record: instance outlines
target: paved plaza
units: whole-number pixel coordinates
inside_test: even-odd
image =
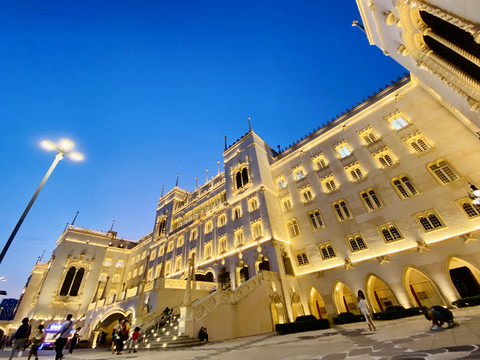
[[[366,323],[359,323],[337,326],[330,329],[279,336],[275,334],[267,334],[219,342],[212,342],[201,346],[178,350],[154,351],[143,351],[133,354],[114,355],[106,350],[78,349],[71,355],[66,355],[66,360],[140,359],[179,360],[218,360],[230,359],[234,360],[259,359],[265,360],[274,359],[311,360],[378,359],[480,359],[480,307],[453,310],[455,318],[461,326],[434,332],[429,330],[430,323],[421,315],[404,319],[374,322],[379,329],[375,332],[366,331]],[[40,359],[54,359],[53,351],[40,352]],[[5,358],[9,356],[9,351],[2,351],[0,357]]]

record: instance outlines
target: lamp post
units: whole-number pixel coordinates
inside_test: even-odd
[[[59,142],[58,146],[52,142],[44,140],[41,144],[44,149],[49,150],[56,150],[57,152],[54,160],[27,206],[16,225],[5,245],[0,255],[0,263],[2,262],[5,255],[13,240],[29,211],[35,201],[41,190],[53,171],[60,160],[62,160],[65,155],[68,155],[72,160],[79,161],[83,159],[83,155],[79,153],[71,152],[69,151],[73,149],[73,143],[67,139],[63,139]]]
[[[470,190],[469,196],[472,201],[472,202],[476,207],[480,207],[480,190],[474,185],[470,183],[469,182],[469,187],[471,191]]]

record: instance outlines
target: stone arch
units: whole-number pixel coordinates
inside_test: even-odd
[[[241,261],[240,261],[236,269],[236,272],[237,286],[239,286],[248,280],[249,280],[249,268],[247,264],[245,262]]]
[[[444,307],[445,303],[435,283],[422,271],[410,265],[405,268],[402,278],[403,280],[404,286],[414,306],[425,306],[429,307],[433,305],[440,305]]]
[[[272,318],[273,325],[273,329],[275,329],[275,325],[278,324],[282,324],[288,322],[284,304],[281,300],[280,296],[278,294],[274,294],[271,299],[270,307]]]
[[[133,312],[131,308],[126,311],[119,309],[114,310],[110,311],[105,314],[100,318],[98,318],[91,329],[92,329],[94,333],[98,334],[103,331],[107,334],[107,342],[112,342],[112,338],[111,338],[114,326],[117,324],[119,319],[126,319],[131,325],[133,317]]]
[[[394,293],[385,281],[376,275],[372,274],[369,274],[366,279],[365,284],[366,294],[367,300],[373,309],[374,312],[382,312],[388,309],[399,305]]]
[[[301,316],[305,315],[304,309],[302,303],[301,304],[301,299],[297,292],[292,293],[291,302],[292,307],[294,320],[299,316]]]
[[[202,272],[197,270],[197,271],[195,274],[195,280],[199,281],[210,282],[215,282],[215,277],[214,270],[210,268]]]
[[[325,303],[322,297],[318,291],[313,287],[312,287],[309,294],[309,299],[310,313],[315,316],[319,319],[326,318],[328,317],[328,312],[327,314]]]
[[[261,271],[265,270],[266,271],[270,271],[270,262],[268,258],[262,254],[259,254],[255,263],[255,273],[257,274]]]
[[[461,298],[480,295],[480,270],[476,266],[471,263],[456,256],[451,256],[446,263],[448,276]]]
[[[358,309],[356,297],[355,295],[347,285],[340,281],[334,283],[332,294],[333,294],[333,301],[335,305],[338,314],[348,312],[359,314],[360,313]]]
[[[217,278],[218,280],[218,284],[220,289],[225,290],[230,290],[231,286],[231,281],[230,272],[225,268],[227,267],[223,266],[220,271]]]

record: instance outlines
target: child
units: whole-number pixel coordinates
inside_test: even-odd
[[[28,360],[30,360],[32,354],[35,358],[35,360],[38,360],[38,348],[41,344],[43,340],[44,333],[43,328],[44,330],[44,325],[39,325],[37,329],[31,338],[31,348],[28,356]]]

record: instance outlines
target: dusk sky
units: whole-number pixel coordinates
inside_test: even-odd
[[[173,187],[178,173],[180,188],[194,190],[196,175],[203,184],[208,168],[211,176],[217,174],[217,160],[223,164],[224,135],[229,145],[249,130],[246,117],[251,117],[252,128],[273,148],[285,147],[404,74],[405,70],[368,42],[365,34],[350,24],[360,17],[354,0],[311,1],[198,1],[32,1],[4,1],[0,15],[0,126],[2,134],[0,166],[0,246],[3,247],[24,209],[54,158],[55,153],[43,150],[38,143],[45,138],[54,141],[69,137],[75,144],[75,150],[85,154],[85,161],[76,163],[67,158],[61,161],[42,191],[0,266],[0,276],[7,278],[0,286],[11,297],[18,298],[34,264],[45,249],[44,261],[48,260],[63,229],[79,210],[76,226],[108,231],[114,219],[118,236],[136,240],[153,230],[157,202],[164,184],[167,191]]]

